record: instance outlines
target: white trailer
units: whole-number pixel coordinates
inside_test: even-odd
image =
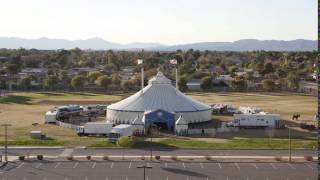
[[[234,114],[234,119],[233,121],[226,124],[227,126],[232,127],[236,127],[259,128],[267,128],[265,127],[279,128],[281,125],[280,115],[276,114]]]
[[[133,129],[134,131],[133,125],[129,124],[119,124],[121,125],[114,126],[111,131],[109,135],[109,141],[111,142],[115,142],[117,141],[119,137],[124,136],[129,136],[129,137],[133,135]]]
[[[55,109],[51,110],[50,109],[47,113],[46,111],[45,118],[45,123],[56,123],[56,122],[58,115],[58,111]]]
[[[107,136],[111,131],[113,127],[113,123],[105,122],[87,122],[89,123],[85,123],[84,126],[78,126],[76,129],[77,133],[79,136],[86,135],[98,135]]]

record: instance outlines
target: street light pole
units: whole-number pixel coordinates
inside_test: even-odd
[[[5,154],[5,162],[8,162],[8,154],[7,156],[8,152],[8,148],[7,139],[8,134],[7,136],[7,130],[8,126],[11,126],[11,124],[1,124],[3,125],[0,125],[4,127],[5,139],[5,150],[4,148]]]
[[[292,155],[291,146],[291,131],[290,127],[288,127],[289,131],[289,162],[291,162],[291,153]]]
[[[151,124],[150,135],[150,142],[151,140],[150,149],[150,159],[152,162],[152,157],[153,155],[152,156],[153,150],[153,146],[152,148],[153,144],[152,136],[153,134],[152,135],[153,131],[153,120]]]
[[[136,168],[143,168],[143,180],[147,179],[146,178],[146,174],[145,169],[148,168],[152,168],[152,166],[150,166],[143,164],[145,165],[140,165]]]

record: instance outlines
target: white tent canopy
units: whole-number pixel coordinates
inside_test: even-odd
[[[143,88],[143,93],[140,91],[129,97],[119,102],[112,104],[107,107],[107,120],[117,123],[126,122],[133,123],[132,122],[138,115],[140,119],[142,119],[145,111],[151,111],[161,109],[166,111],[175,113],[176,118],[183,114],[184,119],[189,123],[207,121],[211,119],[211,107],[198,101],[193,99],[190,97],[185,95],[174,87],[171,83],[171,80],[164,76],[162,72],[158,72],[156,76],[149,80],[149,84]]]

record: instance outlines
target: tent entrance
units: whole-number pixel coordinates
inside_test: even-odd
[[[174,130],[175,123],[174,114],[161,109],[160,109],[145,113],[145,128],[148,129],[152,126],[153,128],[157,128],[157,130],[164,130],[173,132]]]

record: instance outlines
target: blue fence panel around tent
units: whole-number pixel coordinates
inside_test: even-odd
[[[148,127],[153,123],[166,123],[168,128],[168,129],[173,131],[175,126],[175,121],[174,114],[160,109],[145,114],[145,118],[146,122],[145,121],[145,126]]]

